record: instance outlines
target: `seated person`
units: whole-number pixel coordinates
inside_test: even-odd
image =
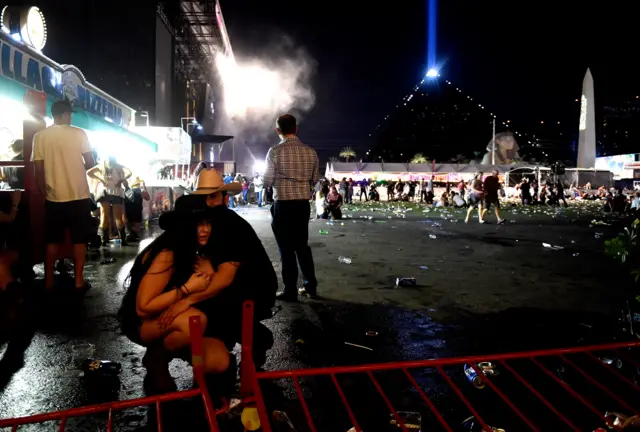
[[[328,208],[327,209],[329,216],[333,219],[342,219],[342,215],[341,208],[343,201],[342,196],[338,192],[334,185],[331,190],[326,199]]]
[[[211,225],[204,211],[192,211],[182,196],[176,202],[176,209],[170,213],[177,222],[159,236],[136,257],[127,282],[128,286],[118,313],[123,332],[130,340],[148,348],[142,362],[148,372],[144,384],[154,388],[153,392],[163,392],[175,390],[175,385],[168,371],[169,362],[175,357],[184,356],[190,342],[189,317],[198,316],[205,330],[207,326],[207,316],[200,310],[193,307],[193,297],[208,288],[212,274],[194,270],[197,254],[207,244],[211,231]],[[207,337],[203,339],[204,352],[204,368],[207,373],[222,373],[229,367],[229,353],[222,340]]]
[[[451,192],[451,198],[453,205],[455,208],[459,208],[466,207],[466,203],[459,193]]]
[[[252,226],[242,217],[228,208],[229,196],[241,192],[241,186],[236,181],[225,185],[222,177],[215,169],[207,169],[202,172],[197,180],[193,194],[186,197],[195,208],[204,208],[212,225],[212,234],[206,246],[200,254],[208,260],[200,260],[197,265],[203,273],[216,271],[207,289],[190,296],[189,301],[205,313],[208,318],[209,325],[205,331],[205,336],[222,340],[230,351],[237,343],[241,343],[243,302],[247,300],[253,300],[255,304],[253,330],[253,360],[256,368],[261,368],[266,361],[266,354],[273,344],[273,337],[271,332],[261,321],[271,318],[278,287],[278,280],[269,256]],[[171,229],[172,217],[163,215],[160,220],[160,228]],[[235,384],[235,371],[229,371],[228,377]]]

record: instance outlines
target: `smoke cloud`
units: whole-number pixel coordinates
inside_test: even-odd
[[[223,99],[224,113],[218,117],[217,133],[234,135],[238,141],[254,149],[273,144],[276,139],[274,128],[277,116],[283,113],[290,112],[299,119],[312,108],[315,102],[315,95],[311,82],[317,63],[306,49],[298,45],[289,37],[283,37],[278,43],[270,44],[259,57],[239,58],[234,59],[221,55],[216,59],[216,65],[221,76],[223,84]]]

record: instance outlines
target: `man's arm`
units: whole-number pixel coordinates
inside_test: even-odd
[[[208,287],[203,291],[189,295],[188,299],[191,304],[195,304],[216,296],[231,284],[241,263],[237,262],[227,262],[219,265],[217,270],[211,280]]]
[[[44,157],[38,135],[36,135],[33,140],[33,146],[32,159],[34,162],[34,169],[36,184],[37,188],[42,195],[46,197],[46,184],[44,170]]]
[[[266,187],[272,186],[275,180],[277,169],[275,157],[274,153],[274,147],[269,149],[266,158],[266,168],[265,173],[263,177],[263,186]]]

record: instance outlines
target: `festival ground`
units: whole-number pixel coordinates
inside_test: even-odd
[[[310,242],[316,263],[320,300],[302,300],[300,304],[281,304],[277,315],[268,323],[277,338],[265,369],[278,369],[441,357],[594,343],[624,339],[619,319],[630,284],[618,264],[604,254],[604,240],[622,231],[625,221],[601,216],[595,204],[581,203],[565,208],[533,208],[510,207],[503,210],[508,223],[496,226],[492,212],[486,217],[492,224],[464,223],[463,210],[424,208],[414,204],[372,203],[344,206],[348,218],[329,225],[323,220],[310,221]],[[0,398],[0,417],[11,417],[67,408],[116,398],[123,399],[141,396],[145,371],[141,364],[142,349],[121,336],[115,315],[123,292],[122,284],[137,249],[113,247],[102,254],[117,258],[114,264],[100,265],[101,256],[88,261],[87,275],[93,286],[82,306],[74,308],[49,304],[41,308],[39,329],[25,355],[24,366],[13,375],[9,365],[0,364],[4,389]],[[119,386],[109,389],[95,387],[70,369],[70,346],[82,342],[95,343],[97,356],[124,364]],[[279,273],[279,261],[267,210],[244,206],[238,212],[253,224]],[[147,409],[135,409],[115,418],[119,430],[139,430],[146,422]],[[191,386],[188,367],[180,361],[172,362],[172,372],[182,389]],[[90,420],[70,423],[68,430],[94,430],[103,423]],[[395,288],[397,277],[415,277],[417,286]],[[275,389],[268,394],[275,408],[288,406]],[[353,259],[351,265],[338,262],[340,255]],[[371,329],[379,334],[374,337],[365,335]],[[544,242],[563,249],[543,247]]]

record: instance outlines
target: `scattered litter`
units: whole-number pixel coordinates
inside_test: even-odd
[[[437,238],[436,235],[430,234],[429,237],[431,239],[435,239]]]
[[[373,337],[378,336],[378,332],[371,330],[366,332],[366,336]]]
[[[419,432],[421,431],[421,414],[417,412],[397,411],[397,416],[403,421],[404,425],[407,430],[415,430]],[[396,420],[393,412],[390,416],[390,424],[401,428],[400,424]]]
[[[574,252],[573,257],[578,257],[579,255],[579,253],[575,253]]]
[[[420,269],[424,270],[428,270],[428,267],[423,265],[424,266],[419,266]]]
[[[278,430],[279,428],[276,426],[281,425],[287,428],[291,432],[295,432],[296,430],[294,426],[286,413],[287,412],[275,410],[272,413],[272,421],[277,425],[275,425]]]
[[[347,345],[363,349],[371,351],[373,351],[373,349],[368,347],[352,343],[348,342],[344,342],[345,345]]]
[[[303,344],[306,342],[302,339],[298,339],[294,342],[297,344]]]
[[[352,259],[348,257],[340,256],[338,259],[339,262],[345,264],[350,264],[352,263]]]
[[[417,286],[416,285],[417,283],[415,278],[411,277],[406,277],[402,278],[398,277],[400,278],[396,278],[396,288],[401,287]]]
[[[592,325],[591,325],[584,323],[582,323],[578,324],[587,328],[592,328]]]
[[[542,243],[543,247],[548,248],[555,250],[561,250],[565,248],[561,246],[557,246],[546,243]]]
[[[326,230],[319,230],[319,234],[323,235],[327,235],[330,233]]]
[[[107,258],[101,261],[100,260],[100,265],[106,265],[111,264],[116,262],[116,259],[112,257],[111,258]]]
[[[618,358],[616,358],[604,357],[599,359],[605,364],[614,366],[618,369],[621,369],[623,365],[622,360]]]

